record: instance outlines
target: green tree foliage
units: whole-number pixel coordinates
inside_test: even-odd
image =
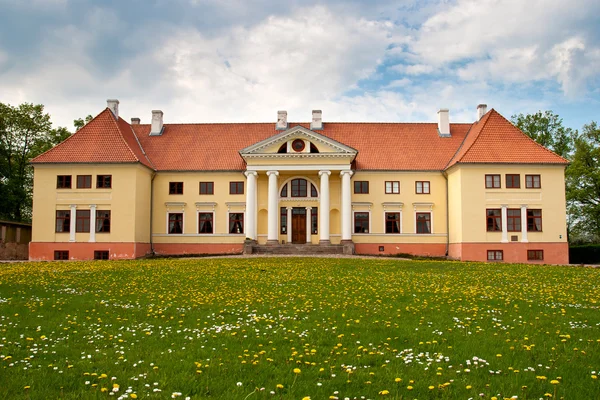
[[[37,105],[26,103],[16,106],[0,103],[0,218],[18,221],[31,221],[33,170],[29,163],[31,159],[44,152],[70,136],[70,132],[65,128],[60,127],[53,130],[49,114],[45,113],[43,105]]]
[[[76,131],[80,130],[83,126],[93,119],[93,117],[92,115],[88,115],[85,119],[81,118],[74,120],[74,124],[75,128]]]
[[[574,142],[577,132],[569,128],[563,126],[563,120],[556,114],[551,111],[539,111],[534,114],[524,114],[512,115],[511,122],[534,140],[562,157],[569,158],[574,146]]]
[[[577,237],[587,239],[587,241],[600,241],[600,129],[595,121],[583,126],[581,134],[574,141],[574,153],[566,173],[567,195],[569,206],[569,212],[573,221],[573,232]]]

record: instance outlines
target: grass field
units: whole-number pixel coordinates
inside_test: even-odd
[[[113,262],[26,263],[0,265],[0,397],[14,399],[144,398],[293,399],[468,399],[539,398],[600,399],[600,269],[496,264],[358,259],[266,258],[232,259],[152,260]]]

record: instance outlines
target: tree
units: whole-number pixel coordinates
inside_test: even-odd
[[[8,104],[0,103],[0,218],[18,221],[29,221],[31,217],[33,170],[29,164],[30,160],[67,138],[71,133],[65,128],[53,129],[49,115],[44,112],[44,106],[25,103],[15,107]]]
[[[88,115],[85,119],[81,118],[74,120],[74,124],[75,128],[76,131],[80,130],[83,126],[93,119],[93,117],[92,115]]]
[[[595,121],[583,126],[581,134],[574,141],[574,153],[569,167],[566,172],[567,194],[567,199],[570,206],[569,211],[574,221],[574,234],[597,242],[600,238],[600,129]]]
[[[537,113],[524,115],[524,114],[513,115],[511,118],[512,123],[535,141],[559,155],[565,158],[569,159],[570,155],[573,150],[574,142],[577,132],[569,128],[564,127],[562,119],[551,111],[538,111]]]

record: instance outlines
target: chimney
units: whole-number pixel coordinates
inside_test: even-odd
[[[312,120],[310,128],[312,130],[322,130],[323,128],[322,115],[322,111],[320,110],[313,110],[312,113]]]
[[[118,111],[119,101],[116,99],[107,99],[107,106],[112,112],[116,119],[118,120],[119,116],[119,109]]]
[[[478,121],[486,114],[487,110],[487,104],[479,104],[477,107],[477,121]]]
[[[141,118],[131,118],[131,125],[139,125],[141,120],[139,119]]]
[[[287,130],[288,125],[287,120],[287,111],[278,111],[277,114],[276,130]]]
[[[449,110],[447,109],[440,109],[438,112],[438,132],[441,138],[442,137],[450,137],[450,135]]]
[[[155,136],[162,135],[163,131],[163,112],[160,110],[152,110],[151,129],[150,135]]]

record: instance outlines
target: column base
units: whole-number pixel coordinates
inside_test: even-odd
[[[329,240],[319,240],[319,245],[330,245],[331,243],[331,241]]]
[[[343,245],[343,254],[347,255],[351,255],[355,254],[355,246],[353,241],[351,240],[343,240],[339,243]]]
[[[266,245],[278,245],[279,243],[279,241],[277,240],[267,240]]]

